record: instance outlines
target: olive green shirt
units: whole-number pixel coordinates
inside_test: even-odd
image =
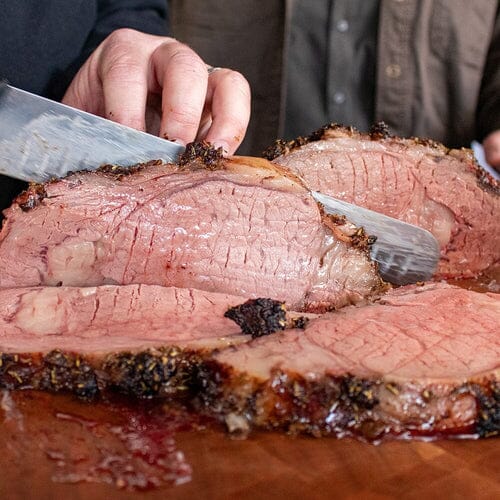
[[[370,121],[385,120],[392,132],[402,136],[415,135],[435,139],[450,147],[468,146],[473,138],[481,140],[491,131],[500,129],[500,16],[498,0],[329,0],[170,0],[172,29],[175,36],[190,45],[210,64],[239,70],[248,78],[252,89],[252,117],[246,138],[238,153],[258,154],[276,138],[302,130],[307,133],[333,119],[365,128]],[[350,28],[342,33],[335,24],[346,19]],[[298,55],[303,48],[311,60],[314,54],[317,61],[306,61]],[[305,32],[310,37],[305,47],[294,36],[303,37]],[[365,24],[374,17],[377,21],[373,31]],[[374,63],[370,54],[374,47],[376,56]],[[341,97],[335,94],[340,91],[344,92],[344,104]],[[308,4],[312,11],[305,13]],[[378,3],[378,14],[373,11]],[[362,88],[366,78],[366,91]]]
[[[295,0],[292,4],[288,52],[286,66],[284,137],[289,139],[308,134],[322,124],[333,122],[354,126],[361,130],[368,130],[374,121],[374,103],[377,35],[379,0]]]

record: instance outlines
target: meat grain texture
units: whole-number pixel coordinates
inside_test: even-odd
[[[233,432],[247,433],[252,427],[337,436],[354,435],[377,441],[385,436],[457,435],[492,436],[500,433],[500,295],[492,293],[476,293],[439,282],[387,291],[368,255],[367,239],[350,223],[324,214],[300,179],[281,166],[256,158],[216,159],[208,150],[201,158],[194,154],[181,166],[155,162],[126,171],[110,167],[94,173],[77,173],[42,186],[33,186],[6,211],[0,242],[0,388],[69,391],[88,399],[111,390],[142,398],[180,398],[199,411],[220,419]],[[495,262],[499,252],[488,238],[499,195],[482,191],[475,175],[463,174],[464,158],[455,159],[435,145],[359,136],[334,129],[337,135],[287,152],[279,162],[304,154],[317,167],[332,151],[350,165],[372,161],[380,189],[366,176],[360,189],[353,173],[349,195],[371,190],[384,208],[394,188],[406,195],[393,201],[392,210],[429,225],[444,246],[440,275],[473,275],[481,270],[480,258]],[[471,207],[444,202],[445,191],[432,175],[429,189],[409,169],[426,169],[449,161],[457,183],[464,179]],[[249,297],[276,299],[284,305],[259,300],[248,303]],[[404,176],[387,165],[406,164]],[[367,152],[360,160],[345,152],[354,150]],[[236,307],[239,326],[226,316]],[[473,207],[486,213],[472,220]],[[479,251],[475,239],[482,236],[485,244]],[[263,308],[265,316],[251,317]],[[442,177],[450,184],[449,172]]]
[[[450,150],[435,142],[416,139],[402,139],[389,136],[379,129],[370,134],[362,134],[353,129],[333,125],[317,131],[308,138],[287,142],[279,141],[266,153],[275,162],[300,176],[310,188],[427,229],[435,236],[441,246],[441,258],[435,278],[474,277],[500,261],[500,189],[498,182],[479,168],[470,150]]]
[[[352,243],[350,239],[356,228],[350,224],[338,225],[323,214],[310,194],[297,179],[265,160],[246,158],[226,160],[218,170],[208,170],[193,163],[183,167],[158,163],[135,169],[128,175],[111,171],[77,173],[43,186],[33,186],[8,209],[0,237],[0,287],[37,286],[95,286],[105,284],[149,284],[191,288],[245,296],[249,298],[270,297],[286,302],[291,309],[321,310],[357,302],[383,288],[383,283],[369,258],[366,244]]]
[[[357,435],[376,440],[386,435],[432,435],[461,434],[489,436],[500,432],[499,397],[500,343],[498,334],[500,295],[474,292],[439,283],[422,286],[409,286],[391,291],[373,303],[362,306],[350,306],[336,312],[310,316],[302,329],[293,328],[255,339],[241,334],[236,324],[224,317],[224,309],[243,303],[245,298],[192,290],[169,289],[152,285],[106,286],[91,288],[55,288],[43,287],[0,291],[2,310],[0,344],[0,384],[4,387],[71,391],[85,397],[94,397],[105,390],[116,390],[138,397],[187,397],[196,408],[225,422],[231,431],[246,432],[253,427],[311,433],[315,435]],[[81,313],[78,321],[70,319],[76,305]],[[33,323],[33,310],[38,321]]]

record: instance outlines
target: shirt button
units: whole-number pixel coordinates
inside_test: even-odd
[[[347,20],[345,19],[341,19],[336,22],[336,28],[339,32],[343,33],[347,32],[349,28],[349,24]]]
[[[401,75],[401,69],[400,65],[396,64],[390,64],[385,68],[385,72],[388,77],[396,79],[400,77]]]
[[[341,92],[342,91],[338,91],[333,94],[333,100],[335,104],[342,104],[346,101],[346,97],[345,93]]]

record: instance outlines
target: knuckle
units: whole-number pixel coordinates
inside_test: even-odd
[[[230,70],[230,74],[229,75],[233,83],[236,85],[249,90],[249,84],[245,77],[244,77],[242,73],[239,72],[234,70]]]
[[[112,32],[106,39],[107,45],[120,45],[124,44],[128,45],[133,43],[138,39],[139,32],[133,29],[129,28],[119,28]]]
[[[225,69],[221,71],[221,75],[226,81],[233,90],[239,92],[243,99],[250,102],[251,96],[251,90],[250,85],[246,78],[243,75],[243,74],[237,71],[229,69]]]
[[[172,50],[170,57],[170,62],[176,66],[193,71],[199,72],[204,75],[206,74],[206,66],[203,62],[201,58],[191,49],[187,46],[181,43],[177,43]]]
[[[241,73],[237,72],[233,72],[232,77],[231,75],[235,87],[239,89],[241,93],[249,99],[250,99],[251,91],[249,82],[246,79]]]
[[[117,80],[129,82],[130,83],[139,82],[141,75],[141,63],[129,53],[125,51],[116,51],[113,53],[109,53],[102,57],[101,62],[101,75],[103,79]]]
[[[133,75],[137,73],[141,66],[141,62],[137,56],[137,51],[133,49],[137,46],[139,33],[133,29],[125,28],[120,28],[111,33],[103,44],[99,59],[100,72],[103,76],[123,78],[127,75]]]

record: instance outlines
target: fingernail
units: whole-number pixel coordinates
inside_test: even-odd
[[[224,141],[215,141],[214,140],[213,145],[216,149],[221,148],[222,148],[224,154],[228,154],[228,153],[230,150],[229,145]]]
[[[164,133],[161,137],[171,142],[173,142],[179,145],[184,147],[186,146],[186,142],[178,138],[169,137],[167,133]]]

